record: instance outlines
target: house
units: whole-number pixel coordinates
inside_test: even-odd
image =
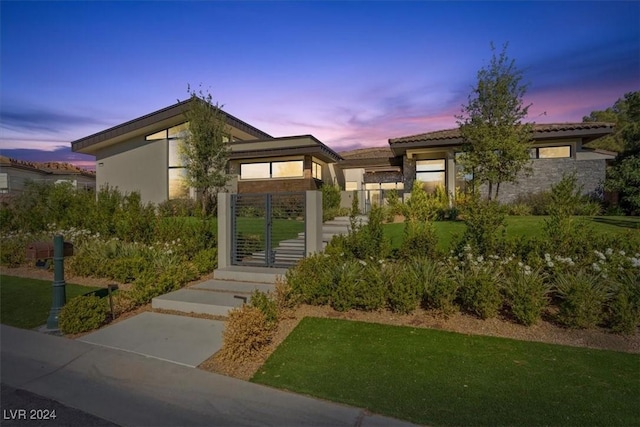
[[[342,206],[350,206],[354,190],[360,191],[360,207],[382,203],[385,190],[395,190],[402,194],[410,193],[414,181],[421,181],[429,190],[441,186],[454,196],[456,188],[464,188],[470,176],[465,174],[456,160],[463,142],[457,129],[445,130],[389,139],[389,147],[375,147],[337,153],[311,135],[275,137],[225,112],[230,152],[228,173],[232,176],[226,190],[235,193],[289,192],[318,189],[325,182],[338,184],[344,190]],[[139,191],[144,202],[160,203],[170,199],[194,196],[193,190],[185,185],[185,169],[180,158],[178,146],[188,126],[184,113],[191,100],[187,100],[73,142],[72,151],[96,156],[97,185],[116,187],[125,192]],[[533,143],[531,151],[532,174],[521,176],[516,184],[501,184],[500,201],[507,202],[515,200],[518,195],[547,190],[562,178],[563,173],[575,171],[584,193],[597,192],[605,178],[606,162],[615,158],[615,153],[586,148],[585,144],[613,132],[612,123],[586,123],[536,124],[533,130]]]
[[[51,182],[56,183],[67,182],[77,188],[95,188],[96,177],[94,172],[82,169],[68,163],[46,162],[42,163],[36,162],[31,162],[18,160],[4,156],[0,156],[0,194],[7,194],[11,195],[21,193],[25,188],[26,182]]]
[[[144,202],[160,203],[166,200],[194,196],[193,191],[185,185],[186,172],[180,158],[178,147],[187,125],[184,113],[192,100],[186,100],[95,134],[72,142],[72,151],[96,156],[97,185],[115,187],[124,192],[139,191]],[[335,164],[342,159],[339,155],[313,136],[306,135],[275,138],[259,129],[223,111],[229,133],[228,137],[230,152],[228,168],[232,178],[228,186],[228,191],[241,193],[254,192],[273,192],[310,190],[319,188],[324,181],[336,179]]]
[[[384,148],[357,150],[340,154],[345,159],[340,165],[344,175],[347,189],[368,190],[374,193],[367,196],[372,202],[379,197],[380,190],[395,188],[409,194],[414,181],[421,181],[427,189],[443,186],[449,194],[455,195],[456,188],[464,188],[471,177],[462,170],[456,159],[463,143],[458,129],[445,130],[389,139],[389,149]],[[605,178],[606,162],[615,158],[615,153],[584,147],[587,143],[613,132],[613,124],[592,122],[586,123],[536,124],[533,128],[533,140],[530,152],[531,162],[531,175],[522,174],[516,184],[502,183],[500,189],[500,200],[506,203],[514,201],[519,195],[544,191],[561,180],[564,173],[576,172],[577,178],[584,194],[592,194],[600,191]]]

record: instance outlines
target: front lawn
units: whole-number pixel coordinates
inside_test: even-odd
[[[605,234],[623,234],[632,230],[637,230],[640,234],[640,217],[624,217],[605,216],[601,217],[582,217],[595,232]],[[507,238],[530,237],[540,236],[544,226],[545,216],[507,216],[506,223]],[[455,236],[462,236],[465,230],[465,224],[461,221],[437,221],[433,223],[438,237],[438,247],[443,250],[448,249]],[[395,223],[393,224],[384,224],[384,230],[385,236],[390,239],[392,247],[396,248],[400,247],[403,237],[404,227],[404,223]]]
[[[40,280],[10,276],[0,275],[0,323],[21,328],[30,329],[43,325],[47,322],[52,303],[52,282]],[[101,289],[92,287],[70,284],[66,284],[66,296],[68,302],[73,297]]]
[[[251,381],[365,408],[377,413],[431,425],[640,425],[640,355],[453,333],[449,332],[330,319],[305,318],[256,373]]]

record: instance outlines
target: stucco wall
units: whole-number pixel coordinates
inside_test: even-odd
[[[605,179],[606,168],[605,159],[585,160],[576,160],[572,158],[563,158],[559,159],[544,159],[532,160],[532,174],[528,176],[521,175],[517,184],[502,183],[500,187],[499,200],[503,203],[514,202],[519,194],[536,193],[549,190],[551,186],[557,183],[562,179],[563,173],[571,173],[575,171],[577,175],[578,185],[582,185],[582,194],[590,194],[596,192],[601,186]],[[484,186],[480,189],[486,193]]]
[[[166,140],[146,141],[143,135],[131,140],[101,150],[96,153],[97,188],[107,185],[118,188],[122,193],[129,193],[135,191],[140,191],[143,203],[151,202],[157,204],[167,200],[168,196],[168,148]]]

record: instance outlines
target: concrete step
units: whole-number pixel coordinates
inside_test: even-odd
[[[275,285],[271,284],[251,282],[212,279],[190,287],[189,289],[193,289],[220,292],[239,294],[251,294],[255,289],[265,293],[275,291]]]
[[[237,266],[229,266],[223,269],[216,269],[214,272],[214,279],[223,280],[231,280],[247,282],[268,283],[274,284],[279,276],[284,277],[288,268],[275,268],[246,266]]]
[[[185,313],[206,314],[211,315],[226,316],[231,309],[241,306],[244,302],[249,302],[250,296],[246,294],[239,294],[220,292],[213,292],[205,290],[200,290],[184,288],[152,299],[152,309],[158,309],[171,310]]]
[[[279,242],[279,248],[284,248],[293,247],[297,248],[299,247],[304,248],[305,243],[304,238],[304,232],[302,232],[302,238],[293,239],[285,240]]]

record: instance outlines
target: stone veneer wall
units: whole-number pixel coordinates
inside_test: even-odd
[[[509,203],[515,201],[519,194],[537,193],[548,190],[555,184],[561,180],[564,173],[569,173],[576,172],[578,185],[582,187],[582,194],[594,194],[599,192],[605,179],[606,167],[606,161],[603,159],[589,160],[578,160],[570,158],[563,158],[561,159],[540,159],[532,160],[532,173],[528,176],[521,176],[516,184],[502,183],[500,187],[499,201],[503,203]],[[482,185],[481,189],[486,195],[486,187]]]
[[[386,171],[379,172],[366,172],[364,175],[364,183],[392,183],[399,182],[403,181],[403,176],[400,172]]]

